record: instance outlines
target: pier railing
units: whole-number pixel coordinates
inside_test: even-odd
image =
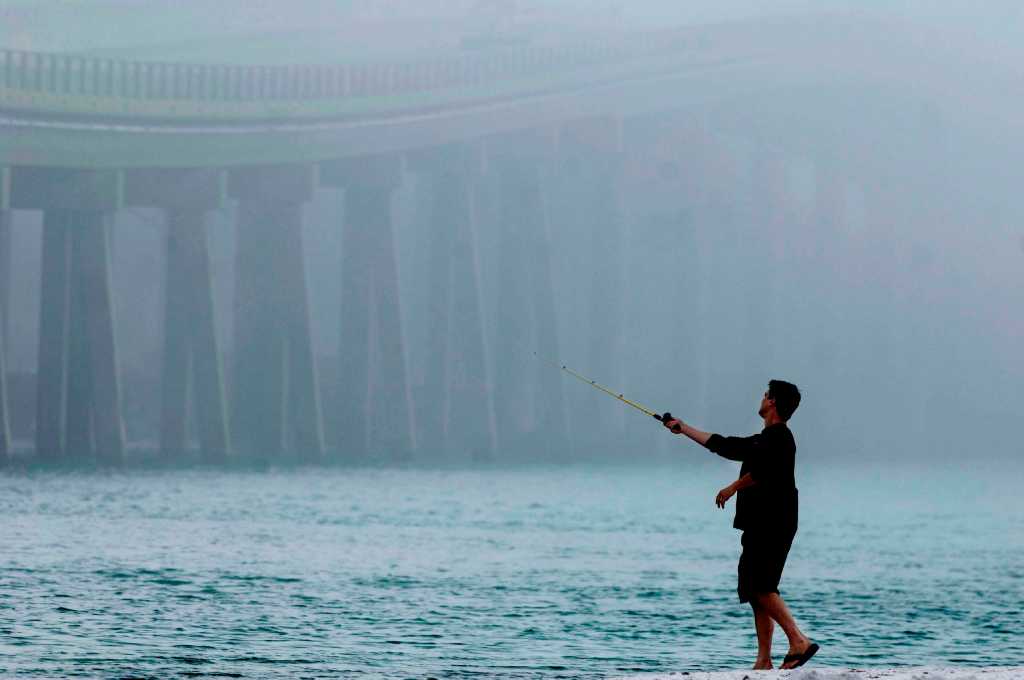
[[[701,30],[690,28],[596,39],[563,46],[541,46],[483,51],[405,61],[319,65],[242,65],[154,62],[0,49],[0,110],[28,113],[172,120],[322,118],[398,111],[506,96],[516,96],[636,73],[646,73],[661,66],[676,68],[736,56],[735,40],[711,40]]]

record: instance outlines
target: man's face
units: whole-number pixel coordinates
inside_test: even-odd
[[[774,406],[774,400],[769,398],[769,393],[766,391],[763,396],[760,405],[758,412],[758,415],[763,418],[767,416],[767,415]]]

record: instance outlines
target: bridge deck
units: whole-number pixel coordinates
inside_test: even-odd
[[[1020,124],[999,97],[1010,100],[1022,82],[1012,66],[968,65],[958,51],[873,18],[843,14],[593,35],[570,42],[357,63],[290,65],[189,64],[10,50],[0,51],[0,126],[15,133],[0,135],[0,165],[88,165],[92,167],[129,167],[152,164],[155,157],[167,166],[313,161],[342,156],[407,149],[594,115],[623,115],[697,107],[730,100],[751,113],[796,93],[799,98],[782,117],[791,126],[808,111],[849,121],[851,117],[814,91],[840,84],[877,87],[879,98],[901,98],[909,107],[926,105],[987,135],[999,128],[1019,130]],[[969,111],[947,97],[953,80],[964,97],[986,88]]]

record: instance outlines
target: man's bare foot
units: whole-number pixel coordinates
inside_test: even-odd
[[[751,670],[770,670],[774,668],[770,659],[766,660],[757,660]]]
[[[790,657],[794,656],[798,657],[804,654],[812,644],[810,640],[806,637],[796,644],[791,644],[786,656]],[[796,667],[798,660],[792,660],[783,663],[780,669],[790,669]]]

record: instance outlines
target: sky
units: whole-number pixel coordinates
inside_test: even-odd
[[[775,17],[806,13],[864,12],[907,20],[913,24],[938,26],[947,31],[978,34],[987,48],[1015,47],[1024,22],[1024,10],[1012,0],[993,0],[982,5],[962,0],[931,2],[920,0],[743,0],[676,2],[661,0],[437,0],[305,0],[283,4],[271,1],[223,0],[214,11],[203,1],[135,0],[0,0],[0,45],[21,49],[125,51],[155,55],[173,52],[176,57],[188,59],[191,51],[205,52],[207,40],[234,36],[275,35],[279,44],[265,43],[254,52],[268,60],[287,59],[296,44],[287,35],[306,34],[305,48],[313,57],[350,56],[355,53],[405,52],[426,46],[454,45],[466,33],[497,31],[565,36],[573,32],[624,28],[644,28]],[[255,58],[253,51],[230,39],[222,53],[230,58],[233,49],[245,60]],[[329,49],[315,41],[316,49],[307,43],[309,35],[332,32],[337,38]]]

